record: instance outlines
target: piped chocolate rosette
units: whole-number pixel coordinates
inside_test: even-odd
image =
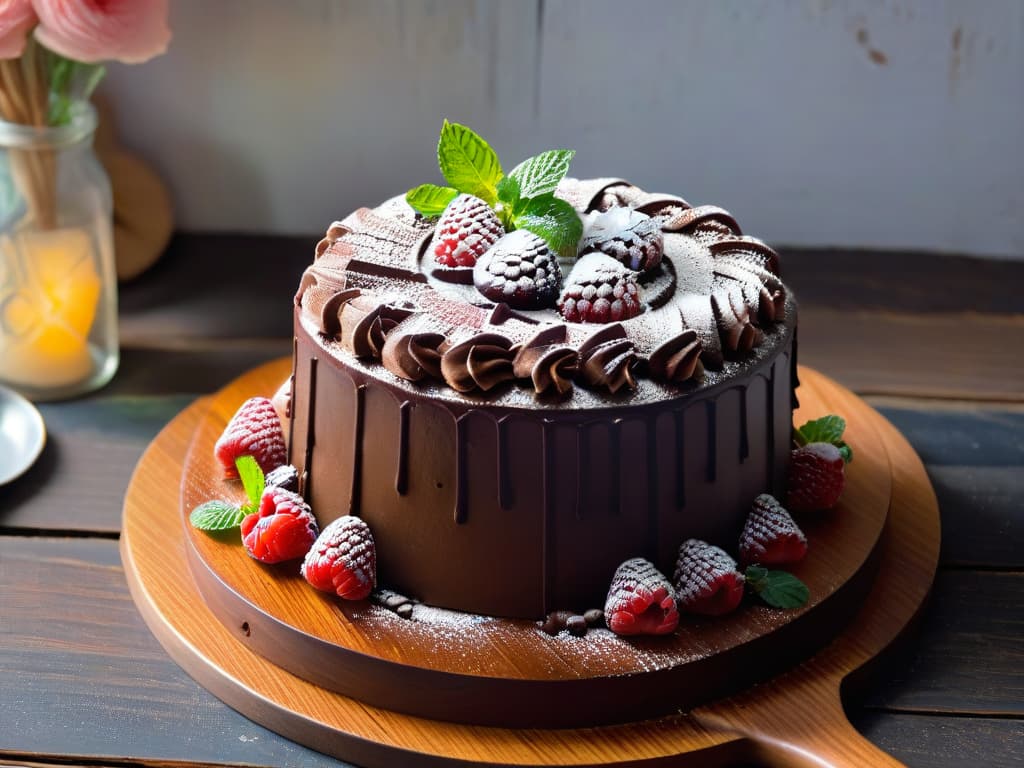
[[[329,228],[301,282],[296,301],[305,320],[314,323],[324,341],[370,366],[377,365],[406,382],[441,384],[465,396],[487,397],[511,387],[531,388],[538,398],[571,398],[575,386],[625,396],[644,378],[662,387],[695,387],[711,372],[751,356],[786,318],[787,298],[776,252],[760,240],[744,235],[730,213],[713,205],[692,206],[679,196],[648,193],[620,179],[578,180],[564,177],[569,161],[560,149],[537,157],[556,169],[538,183],[543,168],[521,166],[505,177],[497,166],[494,200],[428,184],[372,209],[360,209]]]

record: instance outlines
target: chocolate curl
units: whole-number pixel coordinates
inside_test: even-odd
[[[688,329],[663,343],[652,352],[649,359],[649,368],[653,378],[672,383],[682,383],[692,378],[703,370],[700,361],[701,343],[695,330]]]
[[[732,258],[747,261],[762,267],[778,277],[780,267],[778,253],[761,240],[748,236],[739,236],[723,239],[709,244],[709,249],[714,257],[728,256]]]
[[[327,250],[333,244],[344,235],[351,231],[344,222],[334,221],[327,230],[325,236],[317,244],[315,248],[315,259],[319,259]]]
[[[727,352],[742,354],[748,353],[763,340],[763,335],[750,321],[749,312],[743,299],[742,292],[737,288],[713,292],[711,299],[723,349]]]
[[[705,367],[712,370],[721,370],[724,360],[717,322],[710,298],[702,294],[686,294],[676,299],[676,304],[680,311],[683,325],[696,331],[701,343],[701,354],[700,359]]]
[[[665,218],[662,222],[663,229],[671,231],[685,231],[695,237],[702,232],[713,235],[715,240],[724,237],[734,238],[742,234],[740,227],[733,216],[725,209],[712,205],[702,205],[678,212],[677,215]]]
[[[635,390],[636,382],[631,371],[638,361],[632,341],[627,338],[625,331],[621,324],[615,323],[604,326],[591,336],[580,346],[578,375],[584,384],[593,387],[604,387],[614,394],[624,386]]]
[[[369,296],[362,295],[343,303],[339,317],[342,345],[355,356],[361,358],[381,359],[387,334],[403,320],[412,314],[412,310],[389,305]]]
[[[332,295],[323,305],[321,309],[321,333],[328,338],[337,338],[341,331],[341,310],[346,303],[361,295],[361,290],[352,288],[341,290]]]
[[[543,328],[528,340],[514,348],[513,373],[517,379],[531,378],[536,394],[548,393],[563,396],[570,392],[573,386],[571,378],[577,371],[578,353],[566,344],[567,338],[567,330],[565,325],[556,325]]]
[[[411,381],[419,381],[425,378],[442,379],[441,358],[448,347],[445,335],[432,331],[406,329],[404,326],[395,329],[387,335],[381,357],[384,367],[396,376]]]
[[[480,333],[450,347],[441,357],[441,373],[447,384],[458,392],[465,393],[477,388],[486,392],[501,383],[514,379],[512,362],[511,341],[502,335],[494,333]]]
[[[556,196],[567,201],[578,211],[584,212],[595,209],[608,188],[628,184],[624,180],[613,178],[601,178],[584,180],[568,177],[560,181],[555,192]]]

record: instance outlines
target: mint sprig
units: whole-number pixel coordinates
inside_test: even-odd
[[[459,193],[470,194],[480,198],[494,209],[507,232],[525,229],[544,239],[551,249],[564,256],[574,256],[583,228],[579,216],[570,204],[554,196],[554,191],[565,176],[575,151],[563,149],[546,151],[524,160],[506,176],[495,152],[485,140],[466,126],[444,120],[437,149],[439,169],[450,186],[423,184],[409,190],[405,199],[413,209],[427,217],[438,217]]]
[[[487,142],[468,127],[444,120],[437,149],[438,164],[443,175],[450,185],[459,191],[479,197],[492,206],[497,202],[496,185],[504,175],[497,155]]]
[[[228,530],[239,526],[246,513],[236,505],[222,500],[214,500],[198,505],[190,514],[189,519],[192,526],[202,531],[211,532]]]
[[[851,462],[853,457],[852,449],[842,438],[846,425],[845,419],[837,415],[831,414],[824,417],[807,422],[795,431],[794,438],[798,445],[802,446],[815,442],[825,442],[836,446],[846,463]]]
[[[257,511],[265,488],[265,478],[261,468],[252,456],[245,455],[237,458],[235,462],[238,473],[248,500],[248,504],[240,505],[222,500],[215,500],[204,502],[193,509],[189,516],[190,524],[197,529],[212,533],[239,527],[246,516]]]
[[[804,606],[809,598],[809,590],[806,584],[792,574],[784,571],[771,570],[758,565],[751,565],[746,568],[744,574],[746,584],[756,596],[770,606],[782,609],[792,609]]]

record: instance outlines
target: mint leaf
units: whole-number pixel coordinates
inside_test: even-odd
[[[206,502],[196,507],[190,514],[189,519],[192,526],[202,531],[222,531],[238,527],[245,515],[244,511],[234,504],[219,500]]]
[[[244,455],[237,458],[235,464],[244,489],[249,500],[249,504],[242,511],[254,511],[258,508],[265,486],[265,480],[263,472],[254,458],[248,455]]]
[[[406,195],[406,201],[412,208],[425,217],[432,217],[439,216],[453,199],[458,195],[458,191],[451,187],[444,187],[432,184],[423,184],[408,191]]]
[[[570,162],[575,154],[575,150],[549,150],[527,159],[510,172],[509,177],[514,179],[518,182],[521,198],[530,199],[554,192],[558,184],[567,174]]]
[[[809,589],[803,582],[793,575],[784,571],[771,571],[761,566],[753,565],[747,568],[744,575],[746,583],[757,596],[770,606],[783,609],[790,609],[802,607],[806,604],[809,598]]]
[[[846,463],[852,462],[853,452],[849,445],[841,439],[846,427],[845,419],[837,415],[828,415],[821,418],[807,422],[796,431],[795,436],[796,442],[801,446],[816,442],[824,442],[832,444],[838,448]]]
[[[492,206],[497,202],[496,185],[504,175],[496,153],[480,136],[465,126],[445,120],[442,128],[437,152],[440,170],[450,185],[460,191],[477,196]]]
[[[574,256],[583,228],[580,218],[576,211],[568,202],[549,194],[529,201],[522,213],[515,217],[514,223],[517,228],[525,229],[543,238],[554,251],[564,256]]]
[[[510,175],[504,177],[497,183],[496,187],[497,199],[509,207],[512,207],[521,202],[520,186],[516,178]]]

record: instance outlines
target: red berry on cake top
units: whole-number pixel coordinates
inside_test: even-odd
[[[698,539],[688,539],[679,549],[674,576],[674,583],[681,611],[707,615],[724,615],[736,609],[742,600],[744,589],[744,576],[738,571],[736,562],[720,548]]]
[[[241,532],[243,543],[248,553],[255,559],[268,564],[278,563],[303,557],[318,538],[318,527],[310,508],[299,494],[276,487],[269,487],[264,490],[257,512],[248,515],[241,521]]]
[[[537,309],[553,305],[561,283],[561,271],[556,257],[543,239],[526,230],[518,230],[501,238],[480,260],[474,270],[474,282],[478,291],[492,301],[505,303],[511,307],[519,309]]]
[[[263,397],[254,397],[245,401],[232,418],[214,447],[214,453],[224,470],[225,477],[237,477],[236,461],[239,457],[247,455],[254,458],[263,472],[267,473],[287,463],[287,449],[280,419],[270,400]]]
[[[479,198],[468,194],[459,194],[447,207],[439,219],[431,247],[435,262],[448,267],[473,267],[477,261],[505,232],[497,215],[487,203]]]
[[[362,600],[369,596],[376,585],[376,552],[374,540],[367,524],[360,518],[348,515],[336,519],[325,528],[307,554],[301,568],[301,572],[306,581],[319,590],[334,593],[346,600]]]
[[[768,494],[762,494],[755,499],[752,509],[746,520],[739,544],[740,561],[745,564],[777,565],[794,563],[803,559],[807,552],[807,539],[790,515],[774,497]]]
[[[633,558],[622,563],[614,574],[604,608],[604,615],[609,628],[618,635],[663,635],[675,631],[679,619],[675,593],[669,580],[655,568],[653,564],[642,558]]]
[[[618,261],[632,271],[643,272],[651,269],[661,263],[663,247],[663,236],[658,222],[650,217],[627,206],[619,206],[602,213],[595,213],[588,216],[579,249],[581,255],[593,252],[600,252]]]
[[[617,261],[600,253],[591,253],[580,258],[566,280],[566,285],[558,301],[558,310],[567,321],[578,323],[609,323],[628,319],[637,316],[642,311],[640,291],[634,274],[626,269]]]

